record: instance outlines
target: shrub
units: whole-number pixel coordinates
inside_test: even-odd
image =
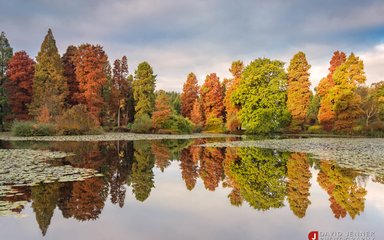
[[[33,136],[48,136],[55,135],[57,131],[55,126],[54,124],[44,123],[37,123],[30,121],[15,121],[12,126],[11,131],[14,136],[26,136],[24,137]]]
[[[100,128],[98,120],[91,114],[87,111],[86,106],[82,105],[76,105],[66,111],[63,115],[58,118],[57,122],[59,123],[58,128],[60,134],[65,135],[71,135],[92,134],[98,134],[102,133],[102,129]]]
[[[33,136],[33,125],[34,123],[30,121],[15,121],[12,126],[11,129],[12,134],[15,136]]]
[[[227,118],[226,127],[227,128],[229,132],[233,133],[238,132],[241,125],[239,120],[237,116],[235,115],[236,116],[231,116],[228,120]]]
[[[179,115],[173,115],[171,118],[171,127],[170,129],[175,131],[179,133],[192,133],[193,129],[193,123],[189,120]]]
[[[209,116],[206,121],[205,127],[204,130],[205,132],[220,133],[224,132],[223,123],[223,122],[222,118],[220,118],[213,116]]]
[[[314,126],[309,126],[307,130],[308,133],[313,133],[317,134],[325,132],[323,131],[323,127],[320,125],[312,125]]]
[[[150,117],[146,114],[143,114],[141,115],[135,119],[134,123],[132,124],[131,131],[137,133],[147,133],[151,131],[152,127],[152,122]]]

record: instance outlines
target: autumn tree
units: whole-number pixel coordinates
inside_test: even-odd
[[[156,75],[153,74],[153,69],[147,62],[143,62],[138,65],[137,70],[135,70],[135,74],[133,82],[133,96],[135,103],[135,118],[144,114],[150,115],[151,116],[154,109],[155,96],[154,91],[155,89]]]
[[[202,106],[204,115],[207,119],[211,117],[216,118],[220,118],[224,121],[224,104],[223,106],[224,93],[223,89],[218,77],[214,72],[209,75],[207,75],[205,81],[200,90]]]
[[[4,83],[6,82],[6,75],[8,62],[12,57],[13,53],[13,49],[11,47],[7,38],[6,37],[4,32],[1,32],[0,37],[0,127],[2,131],[3,129],[3,120],[5,116],[7,113],[7,98],[4,87]]]
[[[334,100],[333,99],[333,95],[329,92],[335,85],[334,78],[333,80],[333,75],[337,68],[346,61],[346,57],[345,52],[335,51],[333,56],[330,62],[329,72],[327,76],[320,81],[316,89],[317,93],[320,97],[320,106],[318,114],[318,119],[320,123],[324,128],[325,130],[329,130],[333,129],[335,118],[335,113],[333,107]]]
[[[117,58],[114,62],[113,67],[112,73],[113,72],[112,80],[111,101],[111,108],[114,113],[117,120],[117,126],[120,128],[121,118],[125,119],[125,124],[133,121],[134,114],[133,103],[132,81],[132,77],[130,74],[129,76],[127,57],[123,56],[121,60]]]
[[[166,124],[169,120],[171,118],[172,112],[170,104],[170,99],[166,93],[164,91],[160,91],[160,92],[157,97],[155,103],[155,110],[152,115],[152,120],[153,128],[158,129],[167,128]]]
[[[186,81],[183,86],[183,90],[180,99],[181,97],[181,115],[190,119],[191,119],[191,114],[195,100],[198,98],[199,88],[197,79],[194,73],[190,72],[192,73],[189,73]]]
[[[79,103],[75,97],[75,95],[79,93],[79,85],[78,81],[76,77],[76,61],[77,47],[71,45],[70,47],[69,45],[66,51],[62,57],[64,72],[63,74],[66,80],[68,88],[68,94],[66,98],[66,104],[69,106],[73,106]]]
[[[293,131],[298,131],[303,130],[307,115],[310,103],[311,94],[309,77],[310,75],[309,70],[311,66],[308,63],[305,54],[302,52],[297,52],[291,60],[288,69],[288,77],[287,100],[287,106],[288,110],[291,114],[292,120],[291,118],[290,129]]]
[[[366,79],[364,69],[363,61],[358,57],[351,53],[346,62],[341,65],[336,70],[333,75],[335,86],[331,89],[330,93],[333,97],[334,101],[334,110],[336,114],[335,126],[335,130],[342,131],[351,131],[358,118],[362,116],[363,112],[360,107],[361,101],[361,97],[357,93],[357,87],[361,84],[365,83]]]
[[[289,113],[286,104],[287,95],[286,90],[286,83],[287,76],[284,69],[284,63],[280,61],[263,58],[259,58],[251,62],[244,70],[241,81],[238,88],[235,91],[231,99],[236,106],[240,107],[239,116],[242,123],[248,133],[267,133],[275,131],[285,126],[289,120]]]
[[[32,103],[30,106],[30,112],[34,117],[39,115],[43,106],[46,104],[51,115],[55,117],[61,114],[64,108],[65,103],[65,99],[67,95],[68,89],[66,80],[63,74],[64,71],[63,66],[52,31],[49,29],[41,46],[41,48],[36,58],[37,63],[35,69],[35,76],[33,84],[33,96]]]
[[[287,162],[287,178],[288,176],[287,189],[288,200],[290,208],[297,217],[302,218],[305,216],[307,209],[311,202],[309,201],[310,192],[309,192],[311,184],[310,183],[311,175],[309,162],[307,154],[299,153],[291,153],[291,154]]]
[[[100,113],[104,104],[104,101],[102,93],[102,89],[107,80],[105,69],[108,63],[108,58],[104,51],[102,47],[98,45],[84,44],[78,48],[78,52],[76,56],[76,77],[79,83],[79,92],[74,95],[75,99],[81,104],[86,105],[88,110],[95,118],[100,120]]]
[[[361,100],[360,108],[361,108],[364,114],[363,117],[365,121],[365,127],[369,126],[371,120],[378,116],[380,110],[379,105],[380,107],[380,100],[376,96],[377,88],[376,90],[375,85],[370,86],[372,87],[360,86],[357,89],[357,94],[360,96]]]
[[[8,81],[4,84],[7,92],[9,104],[12,112],[12,118],[19,120],[26,120],[30,118],[27,106],[31,103],[32,99],[32,87],[35,69],[35,62],[29,57],[25,51],[16,52],[10,60],[8,64],[7,75]]]
[[[194,126],[198,126],[202,127],[204,123],[204,116],[203,116],[201,100],[198,98],[199,99],[195,99],[191,113],[191,121],[196,125]]]
[[[242,61],[239,60],[237,61],[232,62],[231,67],[229,70],[231,73],[234,79],[230,79],[226,84],[226,90],[224,99],[224,103],[226,115],[226,125],[227,129],[231,132],[235,132],[236,131],[240,128],[241,124],[238,115],[238,111],[239,111],[238,107],[233,104],[231,100],[233,93],[238,87],[240,83],[242,73],[244,69],[244,65]]]

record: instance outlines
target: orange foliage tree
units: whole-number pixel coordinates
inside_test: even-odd
[[[102,94],[102,89],[103,85],[107,80],[105,69],[108,64],[108,60],[107,56],[101,46],[88,44],[84,44],[79,47],[77,56],[76,57],[76,76],[79,82],[79,93],[75,93],[75,97],[78,102],[87,106],[89,112],[95,117],[99,119],[101,110],[104,103],[104,100]]]
[[[157,97],[155,103],[155,110],[152,115],[152,120],[153,128],[157,129],[166,128],[165,123],[171,118],[172,112],[170,104],[170,99],[168,95],[163,91],[160,91],[160,92]]]
[[[309,79],[310,73],[308,72],[311,66],[308,63],[305,54],[302,52],[297,52],[291,60],[288,69],[288,78],[287,101],[287,106],[288,110],[291,114],[292,118],[290,128],[293,131],[298,131],[302,130],[305,122],[310,103],[311,91],[309,88],[310,87],[310,83]]]
[[[202,105],[204,114],[207,118],[211,116],[218,118],[224,118],[224,104],[223,106],[224,93],[223,88],[219,80],[219,79],[215,73],[211,73],[210,75],[207,75],[205,81],[200,90],[202,101]]]
[[[194,73],[192,73],[192,72],[188,74],[187,80],[184,84],[182,93],[180,97],[181,99],[181,112],[182,116],[186,117],[190,119],[191,119],[191,114],[195,100],[198,98],[199,88],[197,79]]]
[[[204,118],[202,110],[202,108],[201,104],[200,99],[195,99],[191,113],[191,120],[195,125],[196,126],[202,126],[204,122]]]
[[[26,52],[21,51],[15,53],[8,63],[8,67],[7,74],[8,80],[5,85],[6,90],[8,95],[8,99],[12,112],[12,118],[19,120],[26,120],[30,118],[27,106],[31,103],[32,99],[32,85],[34,76],[35,66],[35,62],[28,56]]]
[[[232,73],[233,79],[230,79],[226,84],[226,91],[224,99],[224,104],[226,115],[226,125],[227,129],[231,132],[234,132],[239,129],[241,125],[240,121],[238,117],[238,111],[239,111],[238,107],[233,104],[231,100],[232,94],[238,87],[240,83],[241,77],[241,75],[244,69],[244,65],[243,62],[238,60],[233,62],[229,71]]]
[[[333,56],[330,62],[329,73],[326,78],[322,79],[316,89],[317,93],[321,98],[320,102],[320,106],[318,115],[318,119],[324,129],[328,131],[332,130],[335,119],[335,113],[333,109],[333,99],[331,93],[330,95],[330,91],[335,85],[333,78],[333,74],[338,67],[346,61],[346,57],[345,52],[335,51]]]

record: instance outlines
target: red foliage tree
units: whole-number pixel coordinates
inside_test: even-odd
[[[8,63],[8,67],[7,74],[9,80],[6,82],[5,87],[7,91],[9,103],[12,111],[12,119],[25,120],[30,119],[28,112],[28,104],[30,104],[32,100],[32,94],[33,88],[32,88],[35,69],[35,62],[29,57],[25,51],[15,52],[15,54]]]
[[[74,95],[75,98],[78,102],[87,106],[89,112],[98,119],[100,118],[100,114],[104,101],[102,94],[102,88],[107,80],[105,69],[108,63],[108,58],[101,46],[88,44],[84,44],[79,47],[78,52],[76,56],[76,76],[79,82],[79,92]]]
[[[75,97],[75,94],[79,93],[79,85],[78,81],[76,77],[76,68],[75,63],[77,51],[77,47],[71,45],[71,46],[68,47],[66,51],[62,57],[64,72],[63,74],[66,79],[68,88],[68,94],[66,97],[66,104],[69,106],[73,106],[78,104],[78,102]]]
[[[198,97],[199,88],[197,79],[194,73],[189,73],[187,80],[184,84],[183,89],[183,91],[181,95],[181,112],[182,116],[186,117],[191,119],[191,113],[193,109],[193,106],[195,101]]]
[[[200,90],[201,94],[203,111],[206,117],[211,116],[219,118],[224,118],[224,107],[223,103],[224,95],[224,90],[219,80],[219,79],[215,73],[211,73],[211,74],[207,76],[203,85]]]

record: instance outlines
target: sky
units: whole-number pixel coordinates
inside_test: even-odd
[[[157,75],[157,89],[180,91],[190,71],[197,75],[199,83],[203,83],[206,75],[213,72],[217,73],[221,79],[230,77],[229,68],[232,61],[241,59],[246,65],[256,58],[265,57],[284,61],[287,68],[291,58],[299,51],[303,51],[312,67],[310,79],[314,88],[323,76],[327,75],[330,60],[335,49],[349,53],[353,52],[364,60],[368,84],[384,79],[384,0],[270,0],[266,1],[256,0],[231,1],[226,0],[64,0],[0,0],[0,31],[4,31],[15,51],[25,50],[32,57],[36,56],[48,28],[52,28],[60,53],[63,54],[69,45],[79,45],[83,43],[101,44],[108,55],[110,62],[127,55],[131,74],[141,61],[148,61]]]

